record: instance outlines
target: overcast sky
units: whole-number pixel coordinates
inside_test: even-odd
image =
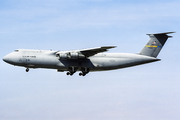
[[[180,46],[180,40],[179,38],[180,34],[180,0],[133,0],[42,0],[0,0],[0,80],[0,120],[180,120]],[[66,76],[66,72],[60,73],[55,70],[39,69],[31,69],[27,74],[24,68],[10,65],[2,61],[3,56],[17,49],[24,48],[22,49],[63,50],[70,50],[97,47],[107,45],[114,45],[118,47],[107,52],[137,53],[142,49],[149,39],[147,33],[171,32],[172,31],[177,32],[171,35],[174,37],[168,40],[158,57],[161,61],[135,67],[103,72],[94,72],[90,73],[84,77],[80,77],[77,73],[72,76]]]

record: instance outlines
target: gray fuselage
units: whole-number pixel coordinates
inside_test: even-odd
[[[61,59],[56,55],[56,51],[38,50],[19,49],[7,55],[3,58],[3,60],[10,64],[18,66],[26,67],[27,68],[43,68],[56,69],[59,71],[68,71],[68,68],[73,66],[77,68],[77,71],[81,71],[81,68],[89,68],[89,71],[97,71],[110,70],[123,68],[138,65],[156,61],[160,60],[153,57],[151,57],[137,54],[123,53],[100,53],[93,56],[87,57],[89,58],[75,59]]]

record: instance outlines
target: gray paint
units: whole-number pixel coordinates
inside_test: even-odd
[[[150,39],[146,45],[141,51],[140,54],[143,55],[154,57],[157,57],[162,48],[169,37],[172,37],[167,35],[168,34],[173,33],[175,32],[169,32],[165,33],[151,34],[146,34],[149,35]]]

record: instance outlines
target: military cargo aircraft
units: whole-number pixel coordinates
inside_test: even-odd
[[[29,68],[40,68],[55,69],[59,72],[62,72],[67,71],[66,75],[73,75],[75,72],[80,71],[79,76],[84,76],[88,73],[94,71],[102,71],[118,69],[134,66],[153,62],[161,60],[156,58],[164,45],[168,38],[173,37],[166,34],[175,33],[173,32],[167,32],[165,33],[147,34],[151,38],[148,42],[140,52],[140,53],[135,54],[127,53],[105,53],[103,52],[107,51],[112,48],[114,48],[117,46],[106,46],[94,48],[78,50],[63,51],[41,50],[40,50],[18,49],[2,58],[4,61],[10,64],[17,66],[25,67],[27,73],[29,70]]]

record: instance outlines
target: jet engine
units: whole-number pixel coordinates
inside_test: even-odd
[[[58,54],[60,59],[66,59],[70,58],[69,54],[67,53],[61,53],[59,54]]]
[[[82,54],[77,52],[60,52],[56,53],[57,57],[58,55],[60,59],[75,59],[84,58],[86,57]]]

